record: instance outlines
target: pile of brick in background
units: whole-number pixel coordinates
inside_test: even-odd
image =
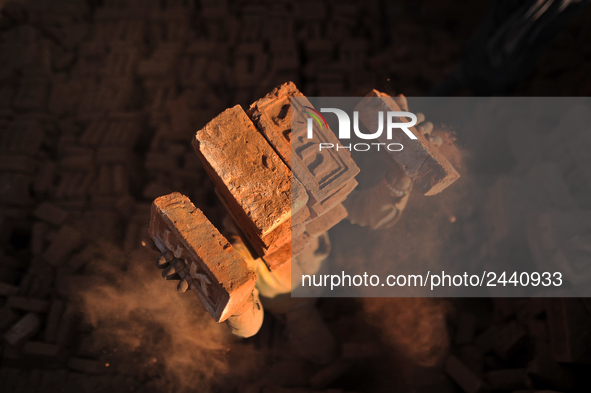
[[[377,1],[362,8],[352,3],[293,4],[289,2],[265,6],[213,1],[156,1],[136,2],[114,1],[38,1],[4,3],[1,20],[0,107],[0,240],[2,244],[0,271],[2,358],[1,382],[7,391],[38,390],[101,386],[121,390],[134,383],[112,375],[108,378],[88,376],[105,372],[105,362],[89,349],[89,335],[81,331],[69,301],[70,282],[80,280],[87,263],[106,254],[122,257],[137,247],[147,228],[151,200],[175,190],[189,196],[193,201],[214,211],[220,207],[189,142],[195,131],[232,103],[249,104],[286,80],[303,81],[310,94],[342,94],[373,83],[378,71],[385,81],[387,70],[377,63],[366,61],[371,53],[377,54],[387,32],[376,27],[373,20],[379,12]]]
[[[588,105],[555,99],[552,103],[562,116],[550,115],[541,99],[531,108],[533,116],[525,126],[522,120],[498,120],[497,124],[482,127],[472,150],[478,158],[473,161],[476,167],[488,166],[488,171],[480,174],[483,184],[490,183],[483,191],[484,203],[475,211],[481,235],[479,257],[488,271],[507,272],[507,280],[511,279],[513,272],[549,272],[555,279],[554,272],[561,271],[564,285],[559,291],[546,284],[539,284],[536,291],[542,296],[554,290],[554,295],[589,296],[591,249],[591,167],[588,152],[591,147],[591,138],[582,125],[591,122],[591,112]],[[586,328],[591,322],[591,301],[587,298],[553,298],[513,299],[495,298],[492,312],[485,315],[482,311],[460,311],[455,322],[455,345],[445,365],[446,373],[468,393],[491,391],[539,391],[545,389],[562,392],[588,391],[590,387],[589,372],[591,368],[591,332]],[[499,283],[488,289],[493,293],[520,297],[525,293],[509,281],[504,288]],[[483,142],[488,140],[495,148],[491,152]]]
[[[591,320],[589,303],[579,299],[493,299],[494,310],[483,318],[483,312],[474,310],[459,312],[455,321],[455,331],[452,353],[447,359],[444,366],[446,373],[467,393],[497,391],[532,392],[550,391],[554,392],[585,391],[589,388],[588,376],[590,356],[591,335],[585,331]]]
[[[3,337],[0,382],[3,391],[129,391],[137,388],[137,380],[115,374],[103,375],[107,364],[90,348],[91,337],[81,329],[69,301],[69,288],[90,261],[108,254],[122,259],[138,245],[148,225],[150,202],[156,197],[176,190],[213,211],[221,208],[189,142],[194,132],[227,107],[237,104],[248,105],[282,82],[292,80],[308,95],[359,95],[388,83],[408,95],[424,93],[452,69],[461,52],[461,39],[452,37],[445,29],[426,26],[410,18],[404,7],[377,1],[279,2],[254,6],[248,2],[198,1],[32,1],[4,2],[0,22],[0,308],[0,333]],[[500,390],[522,389],[524,374],[538,387],[569,391],[571,376],[580,379],[588,369],[578,365],[589,346],[581,326],[588,326],[588,314],[580,301],[553,301],[544,310],[532,299],[524,317],[512,301],[508,310],[494,302],[503,317],[493,324],[471,328],[470,317],[460,317],[458,324],[464,331],[455,345],[456,357],[446,363],[446,370],[459,385],[448,385],[452,391],[477,392],[483,381]],[[571,28],[555,49],[579,57],[578,40],[584,44],[589,32],[578,25]],[[351,370],[339,362],[316,374],[312,386],[326,387]],[[457,18],[454,7],[436,6],[437,12],[419,14],[431,21],[442,15]],[[586,176],[583,160],[565,179],[570,186],[578,185],[577,177]],[[530,342],[542,356],[532,363],[519,356]],[[356,345],[343,346],[343,357],[364,358]],[[572,78],[574,74],[547,62],[546,72]],[[284,373],[275,372],[277,386],[294,375],[293,367]],[[543,352],[548,343],[560,350]],[[553,86],[566,86],[559,77]],[[376,377],[387,381],[388,371]]]

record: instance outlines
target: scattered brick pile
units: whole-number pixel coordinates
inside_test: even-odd
[[[474,147],[475,154],[484,153],[475,163],[486,161],[489,167],[497,165],[499,174],[483,194],[485,202],[477,211],[484,241],[479,255],[489,271],[507,271],[507,280],[514,271],[563,272],[564,287],[558,289],[540,285],[537,290],[540,295],[554,291],[554,295],[589,296],[589,260],[591,226],[589,160],[584,152],[591,148],[590,139],[580,126],[591,121],[591,112],[585,107],[562,101],[561,118],[548,119],[539,101],[534,109],[530,125],[524,125],[522,118],[505,123],[504,147],[497,144],[498,123],[483,127],[478,137],[495,143],[496,158],[486,153],[486,146]],[[591,304],[587,298],[507,299],[493,299],[494,310],[484,318],[480,312],[460,313],[456,321],[454,349],[445,366],[446,373],[467,393],[495,391],[536,392],[540,391],[573,392],[589,390],[588,374],[591,363],[591,334],[582,327],[591,323]],[[524,296],[520,286],[508,284],[506,288],[489,288],[493,292]],[[482,324],[487,318],[492,324]]]
[[[314,92],[351,90],[355,73],[343,69],[337,81],[327,73],[317,76],[336,47],[347,47],[342,39],[315,45],[324,39],[320,26],[327,17],[326,9],[310,19],[309,4],[299,7],[296,16],[288,3],[267,7],[210,2],[176,1],[121,2],[67,1],[30,1],[5,5],[1,20],[0,113],[0,333],[3,337],[1,382],[7,391],[57,391],[67,389],[128,391],[137,387],[137,381],[109,373],[109,377],[92,377],[109,371],[99,352],[90,349],[91,335],[79,325],[80,315],[71,307],[71,286],[83,282],[87,262],[102,258],[125,258],[147,235],[151,200],[177,190],[215,214],[220,207],[198,159],[189,142],[194,132],[232,103],[248,104],[286,80],[302,80],[301,41],[311,42],[306,58],[315,64],[307,78]],[[341,25],[340,30],[355,33],[357,7],[348,6],[335,15],[343,21],[346,13],[353,24]],[[283,246],[289,245],[290,235],[271,231],[271,236],[283,235]],[[274,260],[284,264],[286,250]],[[279,157],[275,163],[281,166],[290,171]],[[290,206],[288,197],[281,220]],[[365,66],[357,60],[354,69]]]
[[[578,299],[493,299],[494,308],[493,313],[489,315],[493,320],[491,325],[482,325],[482,311],[460,312],[456,321],[453,353],[445,363],[445,372],[467,393],[498,391],[531,392],[543,392],[583,391],[588,384],[587,377],[580,373],[581,364],[589,364],[591,336],[582,328],[591,321],[591,316],[588,302]]]

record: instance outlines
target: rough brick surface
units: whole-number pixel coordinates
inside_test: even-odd
[[[414,127],[409,128],[418,139],[413,141],[400,129],[392,131],[392,140],[386,139],[385,129],[379,140],[384,143],[401,143],[404,147],[402,151],[396,152],[391,152],[391,156],[399,165],[413,182],[416,188],[426,195],[433,195],[438,194],[459,178],[459,174],[452,165],[438,149],[430,144],[428,140]],[[367,95],[369,99],[361,101],[357,108],[361,122],[370,130],[376,130],[378,126],[378,112],[383,111],[385,120],[387,111],[403,111],[389,95],[373,90]]]
[[[178,193],[174,193],[159,198],[153,201],[150,226],[150,235],[159,249],[163,252],[171,250],[176,258],[182,261],[184,265],[185,277],[191,280],[190,287],[194,291],[215,320],[220,322],[231,316],[244,302],[252,293],[256,278],[255,274],[247,268],[246,263],[230,244],[209,221],[202,212],[193,205],[188,198]]]
[[[281,157],[288,167],[291,167],[291,97],[305,97],[296,87],[293,83],[289,82],[275,89],[265,97],[260,99],[251,105],[247,113],[253,121],[257,128],[265,137]]]
[[[287,242],[288,242],[291,237],[291,219],[289,218],[275,229],[265,236],[260,237],[257,234],[250,230],[250,227],[240,226],[241,221],[239,213],[240,207],[228,201],[220,191],[216,189],[216,193],[223,205],[234,222],[240,227],[241,233],[246,239],[256,254],[261,257],[272,253]]]
[[[311,237],[301,238],[305,230],[305,225],[310,219],[310,210],[305,206],[298,212],[268,235],[262,238],[241,232],[252,247],[255,253],[259,255],[265,263],[270,271],[275,270],[295,256],[299,255],[308,243]],[[220,193],[216,189],[216,193],[226,208],[230,216],[235,221],[237,220],[227,202]],[[300,239],[297,243],[291,239]]]
[[[255,128],[240,106],[236,106],[221,113],[196,134],[192,144],[217,187],[227,198],[238,204],[243,211],[248,224],[261,236],[265,236],[290,217],[292,197],[298,202],[299,198],[306,199],[307,195],[291,195],[291,175],[289,170],[264,138]]]

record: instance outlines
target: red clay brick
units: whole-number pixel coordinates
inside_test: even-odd
[[[416,188],[426,195],[434,195],[442,191],[459,178],[459,174],[445,156],[424,137],[416,128],[409,128],[418,139],[412,141],[402,130],[395,130],[392,134],[392,139],[387,140],[385,131],[379,139],[382,143],[401,143],[404,147],[402,151],[390,153],[391,157],[395,160],[413,182]],[[378,118],[377,112],[402,111],[396,102],[390,96],[373,89],[366,97],[371,97],[361,102],[356,109],[359,113],[361,122],[370,130],[376,130]],[[381,97],[380,101],[375,97]]]
[[[293,214],[291,219],[292,223],[292,227],[301,224],[305,224],[310,221],[311,213],[310,214],[310,210],[307,206],[305,207],[299,211]]]
[[[258,129],[265,137],[286,163],[294,172],[295,176],[299,179],[314,201],[322,201],[339,189],[359,173],[359,169],[350,156],[350,152],[344,148],[338,151],[333,149],[318,151],[318,143],[323,142],[337,144],[338,140],[331,130],[314,129],[314,139],[308,141],[305,126],[296,130],[292,129],[292,120],[291,97],[306,99],[291,81],[276,88],[266,96],[251,105],[248,113]],[[306,106],[313,106],[306,100]],[[293,150],[296,154],[292,155]]]
[[[152,207],[150,230],[150,235],[159,249],[163,252],[169,250],[173,252],[175,257],[183,261],[192,281],[190,286],[216,321],[221,322],[230,316],[242,306],[247,297],[251,295],[256,279],[256,275],[248,269],[246,263],[230,244],[209,221],[201,211],[195,207],[187,197],[177,193],[173,193],[154,200]]]
[[[309,235],[303,232],[296,235],[288,242],[274,251],[265,255],[262,259],[270,271],[276,270],[279,267],[291,260],[291,258],[296,257],[307,247],[311,239]],[[302,230],[306,229],[302,225]]]
[[[260,257],[262,257],[270,271],[274,270],[290,259],[284,256],[291,253],[289,250],[289,244],[293,236],[300,235],[292,232],[294,229],[303,231],[305,227],[303,223],[310,216],[308,207],[304,206],[296,215],[300,223],[292,223],[292,218],[290,218],[270,233],[262,238],[251,232],[247,232],[243,228],[242,233],[256,254]],[[233,208],[220,192],[216,188],[216,193],[220,199],[234,222],[239,222],[239,218],[234,213],[239,207]]]
[[[37,313],[47,312],[49,305],[47,301],[36,299],[31,299],[23,297],[17,296],[13,296],[8,298],[6,305],[11,308],[23,310],[33,312],[39,312]]]
[[[193,143],[194,148],[220,192],[227,198],[230,205],[237,204],[242,210],[235,215],[240,215],[245,221],[236,223],[242,227],[247,224],[261,237],[266,236],[290,217],[292,201],[297,206],[307,199],[307,194],[292,195],[291,173],[262,135],[255,128],[250,120],[240,106],[236,106],[221,113],[196,134]]]

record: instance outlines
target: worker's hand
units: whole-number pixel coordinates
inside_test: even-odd
[[[442,138],[438,136],[431,136],[434,126],[431,122],[425,120],[425,115],[421,113],[417,113],[417,123],[416,127],[417,131],[421,132],[430,143],[437,147],[441,146],[443,142]],[[406,98],[403,94],[398,94],[395,98],[396,103],[400,106],[403,111],[409,111],[408,103]]]
[[[172,252],[169,250],[163,253],[159,250],[152,239],[148,238],[144,238],[141,243],[143,247],[153,255],[156,259],[156,265],[159,269],[163,269],[162,277],[167,280],[176,280],[180,281],[177,286],[177,290],[180,292],[185,292],[189,287],[189,282],[178,273],[186,268],[185,263],[180,259],[175,258]]]
[[[186,280],[182,280],[182,278],[178,273],[185,268],[185,264],[180,260],[175,258],[171,251],[167,251],[159,255],[157,259],[156,264],[158,268],[163,269],[162,277],[167,280],[181,280],[177,286],[177,290],[180,292],[185,292],[188,288],[188,283]]]

